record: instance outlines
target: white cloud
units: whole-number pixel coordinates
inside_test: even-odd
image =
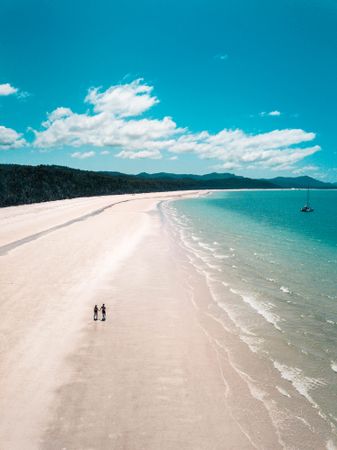
[[[77,147],[85,145],[91,145],[97,147],[104,147],[109,146],[133,151],[138,150],[146,150],[156,148],[160,149],[166,146],[168,138],[182,131],[176,127],[176,125],[171,118],[167,117],[161,120],[151,119],[126,120],[113,117],[107,112],[91,115],[70,113],[66,116],[58,117],[58,110],[56,110],[49,115],[48,120],[42,124],[46,129],[40,132],[35,132],[35,141],[34,146],[43,148],[61,147],[65,145]]]
[[[157,150],[146,150],[142,151],[122,151],[115,156],[125,159],[161,159],[162,157],[161,153]]]
[[[249,135],[240,130],[225,130],[213,135],[207,132],[203,132],[195,135],[191,134],[182,136],[170,147],[170,151],[177,153],[182,153],[191,152],[195,153],[202,159],[214,159],[223,162],[221,166],[224,169],[230,169],[247,168],[251,169],[259,167],[266,168],[278,167],[279,169],[296,163],[306,157],[315,153],[321,149],[318,145],[311,147],[304,148],[292,146],[313,140],[315,137],[315,133],[308,133],[300,129],[295,129],[275,130],[271,132],[254,135]]]
[[[93,151],[90,151],[86,152],[75,152],[71,154],[71,157],[73,158],[82,159],[86,159],[95,156],[95,152]]]
[[[170,159],[168,160],[176,160],[179,158],[176,156],[172,156],[168,158]]]
[[[15,94],[18,92],[18,89],[10,85],[10,83],[6,83],[4,84],[0,84],[0,96],[6,96],[10,95]]]
[[[258,114],[262,117],[271,116],[272,116],[276,117],[281,115],[281,112],[277,110],[273,110],[275,111],[266,112],[262,112]]]
[[[110,148],[118,150],[116,156],[125,159],[161,159],[163,152],[173,153],[172,159],[180,153],[191,153],[201,159],[214,159],[225,169],[253,168],[288,169],[296,168],[296,163],[320,150],[318,145],[306,147],[305,144],[315,139],[315,133],[305,131],[301,129],[284,129],[250,135],[239,129],[224,129],[214,134],[204,131],[193,133],[187,129],[178,127],[172,118],[168,116],[160,119],[139,117],[159,101],[152,93],[153,89],[140,79],[128,84],[112,86],[105,91],[95,88],[90,89],[84,101],[92,105],[91,110],[84,114],[76,114],[70,108],[60,107],[48,114],[47,119],[42,125],[42,131],[35,131],[34,147],[43,148],[54,148],[66,146],[78,147],[87,146]],[[272,111],[264,114],[278,116],[280,111]],[[74,152],[75,157],[83,157],[81,152]]]
[[[318,166],[314,165],[307,165],[300,168],[293,170],[293,173],[298,175],[307,174],[309,172],[315,171],[319,171],[320,168]]]
[[[218,165],[217,164],[217,169],[224,170],[231,170],[240,169],[240,165],[234,162],[226,162],[226,163]]]
[[[48,119],[45,123],[44,126],[47,127],[51,125],[51,123],[59,119],[63,119],[72,115],[73,114],[71,110],[71,109],[63,107],[59,107],[55,109],[55,110],[48,114]]]
[[[0,84],[0,96],[7,96],[15,94],[18,99],[23,100],[24,100],[32,95],[31,94],[25,91],[22,91],[17,88],[13,87],[10,83],[3,83],[5,84]]]
[[[110,151],[106,150],[102,151],[99,153],[102,155],[109,155],[110,153]]]
[[[108,112],[117,117],[123,117],[138,116],[159,102],[157,98],[151,95],[153,89],[154,88],[145,84],[142,79],[138,79],[128,84],[112,86],[104,92],[100,92],[100,88],[91,88],[88,93],[84,101],[93,105],[94,112],[99,113],[104,112]]]
[[[27,144],[24,138],[22,138],[22,133],[18,133],[14,130],[13,129],[2,126],[0,126],[0,150],[1,150],[15,149],[20,148]]]

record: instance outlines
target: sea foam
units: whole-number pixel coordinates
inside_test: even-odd
[[[277,361],[273,361],[273,365],[279,372],[282,378],[290,382],[299,394],[305,397],[313,406],[319,410],[318,406],[309,393],[309,391],[317,387],[326,385],[324,380],[308,377],[304,375],[302,370],[296,367],[290,367]]]
[[[331,440],[327,441],[326,446],[326,450],[337,450],[337,448],[333,442],[334,441]]]
[[[290,289],[284,286],[281,286],[280,289],[281,291],[288,294],[291,293]]]
[[[278,386],[276,386],[276,388],[282,395],[286,397],[291,398],[291,395],[284,389]]]
[[[266,320],[267,322],[271,324],[279,331],[282,331],[278,324],[282,320],[279,316],[271,312],[274,305],[270,303],[259,302],[252,296],[247,295],[233,289],[230,290],[235,294],[240,295],[244,302],[247,304]]]
[[[333,361],[331,361],[331,369],[335,372],[337,373],[337,362]]]

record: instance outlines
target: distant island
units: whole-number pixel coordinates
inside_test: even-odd
[[[29,166],[25,165],[3,164],[0,167],[0,207],[34,203],[71,198],[131,193],[138,193],[185,190],[222,189],[265,189],[300,188],[337,189],[337,183],[326,183],[307,176],[295,177],[280,177],[269,179],[253,179],[228,173],[211,173],[203,175],[165,173],[165,172],[150,174],[145,172],[135,175],[130,175],[117,172],[104,171],[100,172],[79,170],[61,166],[48,165]]]

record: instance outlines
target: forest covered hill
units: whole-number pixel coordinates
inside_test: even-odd
[[[284,187],[284,181],[278,184],[277,179],[269,180],[258,180],[227,173],[215,173],[203,175],[162,173],[154,174],[143,173],[136,175],[129,175],[117,172],[99,172],[79,170],[66,167],[45,165],[33,166],[2,164],[0,168],[0,207],[79,197],[119,194],[201,189],[268,189]],[[306,187],[309,182],[313,187],[336,188],[333,184],[323,183],[305,176],[303,180],[286,178],[287,187]]]

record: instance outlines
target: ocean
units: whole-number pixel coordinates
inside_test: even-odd
[[[163,212],[174,229],[192,265],[206,278],[214,305],[222,311],[226,330],[236,338],[247,351],[246,356],[233,354],[234,365],[248,378],[252,394],[265,403],[279,432],[281,442],[287,448],[303,448],[292,443],[289,433],[313,432],[321,437],[322,448],[335,449],[337,441],[337,191],[311,190],[311,201],[314,213],[301,213],[300,208],[305,204],[306,192],[301,190],[220,191],[200,198],[175,201],[162,205]],[[256,364],[248,363],[254,355]]]

